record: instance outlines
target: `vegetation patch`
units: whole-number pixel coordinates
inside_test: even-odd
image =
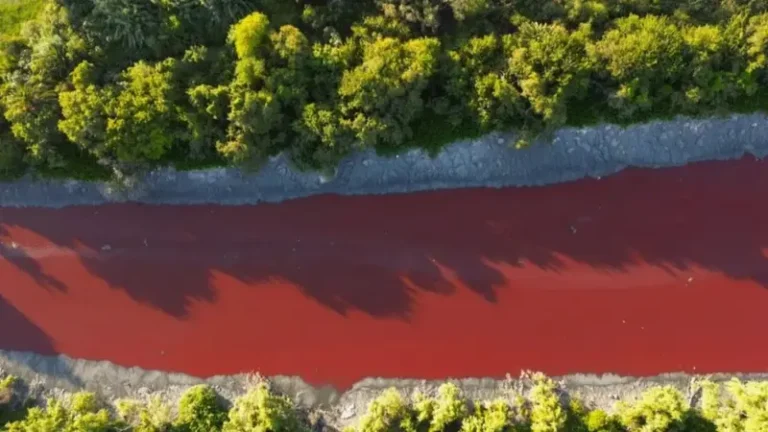
[[[246,392],[232,401],[225,401],[208,385],[196,385],[187,390],[173,407],[155,394],[141,400],[100,401],[94,394],[85,392],[60,396],[25,406],[11,403],[19,400],[17,380],[11,376],[0,380],[0,429],[11,432],[52,431],[81,432],[106,431],[166,432],[307,432],[316,430],[354,432],[654,432],[690,431],[695,432],[762,432],[768,429],[768,382],[732,380],[722,383],[706,380],[694,381],[687,395],[669,384],[649,387],[638,398],[617,401],[613,409],[608,411],[586,405],[577,395],[569,394],[556,382],[541,374],[525,374],[518,387],[510,387],[507,395],[490,401],[475,401],[465,398],[458,387],[451,383],[442,384],[434,394],[417,393],[407,397],[393,388],[384,391],[370,403],[365,414],[346,427],[329,425],[319,416],[296,407],[290,399],[274,393],[266,381],[257,379]]]
[[[522,132],[518,147],[527,145],[532,137],[562,126],[612,122],[626,124],[683,115],[695,116],[764,110],[768,90],[768,3],[761,0],[331,0],[0,0],[0,114],[0,177],[13,178],[31,170],[44,176],[103,179],[112,175],[170,165],[185,169],[230,164],[254,167],[283,152],[298,169],[329,171],[349,152],[370,147],[387,156],[416,146],[435,154],[448,142],[492,131],[514,129]]]
[[[18,35],[24,23],[35,18],[41,10],[43,5],[43,0],[0,0],[0,38],[8,38]]]

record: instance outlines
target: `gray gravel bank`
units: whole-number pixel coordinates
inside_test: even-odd
[[[154,204],[196,204],[213,203],[231,205],[273,202],[319,194],[387,194],[439,189],[474,187],[534,186],[608,175],[629,167],[670,167],[697,161],[736,159],[748,153],[761,158],[768,154],[768,115],[752,114],[706,119],[679,118],[675,120],[624,127],[609,125],[586,128],[566,128],[526,149],[516,150],[509,145],[515,140],[513,134],[492,134],[476,140],[454,143],[433,159],[421,151],[414,150],[393,158],[378,157],[372,151],[355,154],[342,161],[333,179],[314,173],[296,173],[281,156],[275,158],[257,173],[246,173],[238,169],[224,168],[185,172],[163,169],[146,174],[129,190],[119,190],[110,184],[73,181],[36,181],[28,177],[12,183],[0,183],[0,206],[12,207],[25,206],[61,207],[71,205],[88,205],[132,201]]]
[[[245,392],[254,379],[253,375],[219,376],[203,379],[182,374],[121,367],[105,361],[91,361],[60,356],[44,356],[31,353],[0,350],[0,373],[15,375],[28,385],[27,393],[28,397],[55,396],[84,389],[95,393],[107,402],[122,398],[144,400],[152,395],[157,395],[173,406],[184,391],[191,386],[206,383],[214,387],[226,400],[231,401]],[[364,379],[342,393],[331,387],[313,387],[297,377],[276,376],[267,378],[275,391],[289,396],[301,407],[312,413],[311,418],[320,419],[334,430],[353,423],[364,413],[369,403],[385,389],[395,387],[405,395],[412,395],[418,391],[432,395],[443,381],[371,378]],[[673,385],[690,396],[691,381],[699,377],[680,373],[673,373],[650,377],[623,377],[609,374],[600,376],[579,374],[556,378],[568,394],[577,395],[588,404],[611,411],[617,400],[634,400],[647,388],[656,385]],[[526,391],[526,382],[515,377],[505,379],[473,378],[453,380],[468,399],[484,401],[511,397]],[[735,376],[745,380],[768,380],[768,374],[715,374],[707,377],[720,382]]]

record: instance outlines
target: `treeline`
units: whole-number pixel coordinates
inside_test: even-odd
[[[588,407],[577,398],[564,392],[554,381],[540,374],[532,374],[524,379],[525,391],[513,391],[506,397],[491,401],[470,401],[463,397],[458,387],[449,383],[442,385],[435,395],[418,394],[408,399],[394,389],[387,390],[369,404],[367,412],[344,432],[763,432],[768,430],[768,382],[744,382],[734,379],[724,384],[707,381],[694,382],[689,396],[670,386],[651,387],[633,401],[618,401],[611,412]],[[267,383],[261,381],[227,407],[212,388],[203,385],[192,387],[183,394],[174,410],[156,395],[143,401],[122,399],[106,406],[90,393],[81,393],[46,401],[45,406],[37,405],[14,411],[13,377],[0,380],[0,429],[9,432],[300,432],[335,430],[316,416],[296,408],[288,398],[273,393]]]
[[[499,129],[516,128],[529,137],[552,128],[604,121],[627,123],[682,114],[695,115],[758,110],[768,106],[768,0],[48,0],[44,9],[18,33],[0,38],[0,176],[13,177],[32,169],[41,174],[91,178],[167,164],[183,167],[230,163],[257,166],[268,157],[284,152],[300,169],[330,170],[348,152],[365,147],[389,154],[414,146],[435,150],[450,140]]]

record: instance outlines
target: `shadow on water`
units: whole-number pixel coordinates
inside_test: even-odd
[[[15,363],[14,359],[19,356],[24,357],[26,352],[49,356],[57,355],[57,351],[47,334],[18,310],[4,297],[0,294],[0,339],[4,347],[11,347],[18,352],[10,355],[3,355],[6,361]],[[52,359],[48,361],[40,361],[24,362],[22,366],[40,374],[49,375],[55,374],[58,378],[67,381],[72,387],[82,387],[82,381],[72,373],[72,370],[61,363]],[[56,363],[56,367],[52,367],[53,363]]]
[[[644,262],[677,274],[695,266],[768,287],[768,259],[763,251],[768,245],[768,202],[764,199],[768,184],[768,168],[760,161],[746,159],[736,162],[711,162],[660,171],[632,170],[607,178],[541,188],[466,190],[372,197],[325,196],[291,201],[282,204],[245,207],[192,206],[183,208],[124,205],[67,208],[61,210],[1,209],[0,237],[6,244],[0,254],[45,287],[66,291],[65,275],[50,275],[42,271],[35,253],[8,249],[7,240],[35,234],[56,247],[77,252],[81,265],[96,278],[175,317],[184,319],[192,302],[215,302],[214,276],[221,273],[251,285],[274,280],[289,282],[319,303],[343,315],[354,309],[376,317],[408,319],[415,294],[421,290],[450,296],[461,284],[491,303],[497,300],[498,290],[511,283],[500,269],[533,266],[552,272],[564,271],[566,263],[575,261],[606,272],[626,272],[629,267]]]

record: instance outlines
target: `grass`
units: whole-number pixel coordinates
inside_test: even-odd
[[[0,0],[0,37],[4,38],[18,35],[24,23],[36,17],[42,9],[45,0]]]

